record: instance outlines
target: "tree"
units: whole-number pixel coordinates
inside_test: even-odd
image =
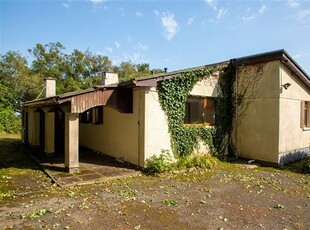
[[[54,78],[58,80],[62,79],[64,76],[64,68],[63,64],[64,56],[63,50],[65,49],[63,45],[59,42],[55,43],[50,43],[45,45],[39,44],[41,43],[36,44],[35,48],[32,49],[28,49],[29,53],[34,56],[35,60],[32,63],[32,70],[36,73],[41,74],[43,79],[49,77]]]
[[[0,82],[2,86],[7,88],[10,94],[11,104],[15,111],[20,112],[20,103],[23,101],[31,100],[35,98],[39,93],[42,87],[43,81],[41,81],[39,77],[29,69],[28,64],[25,58],[21,56],[21,54],[17,52],[10,51],[5,54],[0,56]]]
[[[87,50],[83,52],[76,49],[69,53],[65,53],[65,48],[60,42],[52,43],[53,42],[43,45],[39,43],[33,48],[28,50],[34,59],[29,67],[26,58],[22,56],[19,52],[10,51],[0,56],[0,132],[17,132],[20,121],[19,115],[21,111],[20,104],[26,101],[37,99],[43,96],[44,84],[44,79],[49,77],[57,79],[56,85],[57,94],[81,90],[101,84],[101,80],[103,76],[104,72],[115,72],[119,74],[120,81],[127,80],[134,78],[151,75],[150,67],[148,63],[135,64],[130,61],[123,62],[118,66],[113,66],[111,60],[106,56],[95,54]],[[153,74],[163,72],[161,69],[153,70]]]

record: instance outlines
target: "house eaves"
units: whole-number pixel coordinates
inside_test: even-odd
[[[231,59],[232,66],[233,65],[237,67],[249,65],[254,65],[254,64],[267,62],[274,61],[279,61],[283,63],[291,72],[294,76],[295,76],[300,80],[310,89],[310,77],[284,49],[273,51],[270,52],[253,55],[234,59]]]
[[[183,73],[185,73],[194,70],[198,70],[198,69],[211,67],[227,65],[229,64],[229,61],[223,61],[225,62],[221,62],[207,65],[190,68],[185,69],[171,72],[152,75],[145,77],[141,77],[122,82],[119,83],[118,86],[123,87],[144,87],[142,86],[149,87],[155,87],[157,86],[157,82],[164,80],[170,79]]]

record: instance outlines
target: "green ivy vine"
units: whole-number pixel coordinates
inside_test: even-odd
[[[168,119],[168,126],[171,138],[171,143],[173,154],[178,157],[185,157],[192,153],[195,146],[202,140],[209,148],[209,150],[212,155],[225,154],[226,150],[231,154],[234,148],[231,140],[232,134],[234,114],[235,114],[234,93],[235,69],[230,63],[226,68],[222,69],[220,75],[219,84],[221,92],[216,101],[216,127],[214,128],[202,126],[184,126],[185,111],[185,107],[187,100],[189,94],[198,80],[206,76],[210,76],[214,71],[219,69],[216,67],[208,67],[190,70],[186,72],[183,72],[176,76],[159,82],[157,87],[159,95],[159,101]]]
[[[234,91],[235,82],[236,78],[236,68],[231,62],[227,67],[222,70],[218,83],[221,90],[216,100],[216,129],[214,141],[214,145],[217,150],[217,153],[221,156],[227,155],[231,157],[235,156],[235,150],[234,145],[232,141],[232,136],[234,120],[236,112],[236,97]],[[238,104],[242,103],[242,98],[238,98]]]
[[[161,81],[158,85],[159,101],[168,119],[168,125],[171,138],[171,144],[174,155],[180,157],[184,157],[192,153],[194,148],[198,143],[199,139],[208,145],[211,152],[214,152],[213,143],[214,129],[209,127],[199,126],[184,126],[185,111],[185,107],[188,95],[200,78],[210,75],[214,70],[214,68],[201,68],[199,69],[191,70],[179,74],[179,75],[172,78]]]

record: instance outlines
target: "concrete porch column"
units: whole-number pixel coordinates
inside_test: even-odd
[[[78,171],[79,167],[79,114],[77,113],[66,113],[65,116],[65,165],[66,169],[70,172],[73,172]]]
[[[44,152],[47,153],[54,153],[55,151],[54,146],[55,148],[55,141],[54,143],[55,135],[55,117],[54,112],[46,112],[45,115],[45,141]]]

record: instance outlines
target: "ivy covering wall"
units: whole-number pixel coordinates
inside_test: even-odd
[[[168,121],[168,126],[170,134],[172,150],[175,157],[185,157],[191,154],[200,141],[202,141],[208,146],[210,155],[224,155],[228,145],[227,143],[231,143],[231,138],[233,119],[235,111],[233,100],[233,87],[235,79],[235,69],[230,65],[222,70],[217,67],[205,67],[198,69],[190,70],[179,74],[169,79],[163,80],[158,83],[159,102],[167,117]],[[186,109],[186,104],[188,96],[196,83],[204,77],[210,77],[214,71],[220,71],[220,76],[219,85],[221,89],[219,97],[216,100],[216,127],[200,126],[184,126],[184,121]]]
[[[170,79],[164,80],[158,83],[159,101],[168,119],[168,126],[171,138],[172,151],[176,157],[183,157],[192,153],[194,148],[198,143],[199,140],[204,141],[209,146],[211,153],[213,150],[213,129],[209,127],[199,126],[184,126],[185,110],[186,101],[189,94],[199,79],[205,76],[209,76],[213,71],[215,69],[207,68],[199,68],[201,69],[192,70],[180,74]]]

